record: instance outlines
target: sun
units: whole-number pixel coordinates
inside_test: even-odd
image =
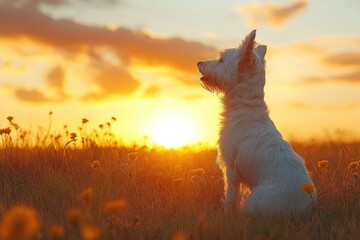
[[[196,129],[195,122],[188,116],[173,113],[168,115],[158,116],[152,121],[150,128],[149,136],[150,140],[154,142],[157,146],[163,146],[167,148],[177,148],[196,142]]]

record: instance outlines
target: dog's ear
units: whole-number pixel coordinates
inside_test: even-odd
[[[253,30],[250,34],[246,36],[239,48],[240,54],[240,56],[238,66],[240,71],[244,71],[251,70],[254,66],[255,68],[255,56],[253,52],[255,44],[256,30]]]
[[[255,52],[262,61],[264,64],[265,60],[265,55],[267,50],[267,46],[265,45],[258,45],[254,50]]]

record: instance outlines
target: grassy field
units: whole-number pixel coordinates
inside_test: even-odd
[[[30,147],[20,130],[17,130],[17,140],[12,139],[5,131],[2,135],[2,147],[0,151],[0,214],[1,218],[0,233],[3,238],[21,239],[27,236],[31,239],[207,239],[360,239],[360,181],[358,176],[360,153],[360,142],[345,143],[330,141],[323,143],[317,142],[293,143],[294,150],[306,160],[306,165],[318,190],[317,204],[301,216],[249,216],[234,212],[224,212],[220,203],[223,192],[223,183],[220,171],[215,163],[216,151],[212,149],[197,149],[185,148],[177,150],[153,149],[138,146],[124,147],[111,141],[111,134],[103,132],[100,137],[96,134],[85,137],[78,133],[77,141],[74,135],[67,133],[68,142],[56,142],[56,135],[50,135],[45,131],[38,135],[38,143]]]

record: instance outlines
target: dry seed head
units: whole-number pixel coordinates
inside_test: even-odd
[[[7,119],[9,122],[13,122],[12,121],[14,118],[11,116],[8,116]]]
[[[349,163],[348,166],[348,170],[355,170],[359,168],[360,162],[360,161],[353,161]]]
[[[123,199],[118,199],[120,200],[116,200],[110,201],[104,204],[104,211],[107,213],[116,214],[120,213],[121,210],[127,205],[127,201]]]
[[[127,155],[129,156],[127,156],[129,161],[136,161],[138,158],[138,153],[136,152],[132,152]]]
[[[82,118],[82,123],[85,124],[88,122],[89,122],[89,120],[85,118]]]
[[[0,135],[5,134],[5,135],[9,135],[11,131],[11,130],[8,126],[7,128],[1,129],[0,130]]]
[[[77,136],[78,135],[74,132],[70,133],[70,139],[74,141],[76,140]]]
[[[328,164],[329,164],[328,160],[320,160],[320,162],[319,160],[317,164],[319,168],[328,168]]]
[[[96,160],[92,162],[91,165],[92,169],[95,169],[100,167],[101,165],[99,161]]]

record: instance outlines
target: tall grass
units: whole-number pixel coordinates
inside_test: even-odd
[[[109,127],[106,130],[104,124],[98,133],[84,131],[84,126],[76,132],[76,136],[71,136],[71,132],[64,133],[55,141],[56,135],[49,130],[34,134],[38,140],[35,144],[26,141],[32,136],[21,137],[22,130],[9,126],[18,136],[3,133],[0,160],[0,213],[2,220],[0,230],[12,226],[3,219],[11,219],[12,207],[21,205],[26,213],[26,207],[32,209],[36,214],[36,218],[20,216],[28,227],[29,221],[36,221],[42,226],[27,237],[35,239],[360,239],[360,181],[358,176],[360,153],[360,142],[341,143],[336,141],[320,142],[294,142],[293,147],[306,161],[306,165],[311,174],[318,191],[317,204],[300,216],[249,216],[235,212],[224,212],[221,206],[221,200],[223,193],[223,183],[221,173],[215,163],[216,153],[215,149],[199,149],[185,148],[177,150],[154,148],[143,146],[126,147],[116,144]]]

